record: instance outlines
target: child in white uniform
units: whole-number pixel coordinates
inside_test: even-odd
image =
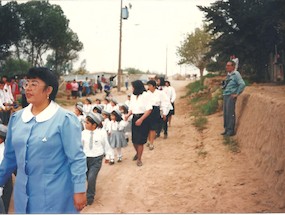
[[[102,114],[103,120],[102,125],[103,123],[103,128],[108,134],[110,133],[109,128],[110,130],[110,113],[104,110],[102,110]],[[113,159],[114,161],[114,152],[115,151],[111,150],[106,154],[105,159],[105,163],[109,163],[110,159]]]
[[[74,111],[74,112],[78,119],[81,125],[82,130],[86,129],[85,128],[84,122],[85,118],[83,114],[83,107],[80,105],[76,105]]]
[[[92,102],[91,98],[86,98],[84,102],[83,108],[83,112],[85,117],[90,113],[92,112]]]
[[[114,110],[111,114],[110,116],[111,120],[109,129],[110,137],[109,136],[110,145],[114,150],[116,149],[118,160],[118,162],[122,162],[122,155],[121,148],[125,147],[127,146],[127,142],[125,138],[124,129],[126,126],[126,120],[125,122],[122,118],[122,114],[118,111],[120,110]],[[115,164],[114,159],[111,159],[110,161],[110,165]]]
[[[130,116],[127,121],[125,121],[126,125],[125,129],[124,130],[126,141],[129,142],[129,139],[131,135],[131,126],[132,116]],[[121,103],[120,105],[119,103],[119,109],[122,115],[123,120],[125,120],[126,116],[127,116],[128,112],[128,106],[125,104]]]
[[[97,176],[101,168],[104,155],[110,150],[110,146],[108,140],[107,132],[102,128],[102,124],[101,117],[96,113],[89,113],[86,118],[85,124],[86,130],[82,131],[82,138],[83,150],[87,158],[87,179],[88,183],[87,192],[87,204],[90,205],[93,203],[96,192],[96,182]]]

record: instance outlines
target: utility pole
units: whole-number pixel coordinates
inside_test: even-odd
[[[120,7],[120,28],[119,43],[119,55],[118,70],[118,84],[117,88],[119,93],[121,90],[121,81],[122,77],[121,62],[121,53],[122,37],[122,5],[123,1],[122,3],[123,0],[121,0]]]

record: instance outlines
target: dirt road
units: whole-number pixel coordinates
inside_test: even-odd
[[[186,81],[175,81],[173,84],[178,94],[176,102],[176,113],[169,131],[169,136],[167,140],[160,138],[156,140],[154,151],[145,148],[143,156],[143,166],[138,168],[132,158],[135,154],[131,143],[123,151],[123,162],[113,165],[103,164],[97,180],[97,193],[93,205],[86,207],[81,213],[207,213],[227,213],[278,212],[282,211],[277,205],[278,198],[272,191],[268,189],[258,170],[251,167],[249,160],[241,148],[241,153],[233,154],[223,144],[223,139],[219,133],[223,130],[221,112],[209,117],[208,128],[202,133],[197,132],[193,126],[190,117],[190,108],[186,99],[180,98],[185,92]],[[123,101],[126,97],[121,95],[118,100]]]

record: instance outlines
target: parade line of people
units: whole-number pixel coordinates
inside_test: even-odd
[[[57,78],[52,71],[43,67],[36,67],[29,70],[24,83],[25,97],[29,105],[11,115],[7,127],[0,124],[0,152],[1,156],[0,175],[0,209],[3,213],[7,213],[11,196],[12,173],[16,176],[14,187],[14,205],[15,213],[78,213],[87,205],[93,204],[96,193],[96,180],[103,163],[110,165],[123,162],[123,150],[132,141],[135,150],[133,160],[139,168],[143,165],[143,152],[145,143],[149,150],[155,150],[155,140],[163,130],[164,138],[168,138],[168,128],[171,124],[171,117],[175,114],[174,105],[176,94],[174,88],[163,77],[148,81],[146,86],[139,80],[131,82],[132,94],[128,95],[125,103],[120,103],[113,97],[105,97],[102,101],[98,98],[94,101],[87,96],[84,102],[76,102],[73,113],[59,106],[55,101],[59,86]]]

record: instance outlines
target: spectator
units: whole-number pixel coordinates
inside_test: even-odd
[[[75,79],[74,79],[72,83],[71,82],[72,91],[71,92],[73,99],[77,99],[78,94],[78,90],[79,86]]]

